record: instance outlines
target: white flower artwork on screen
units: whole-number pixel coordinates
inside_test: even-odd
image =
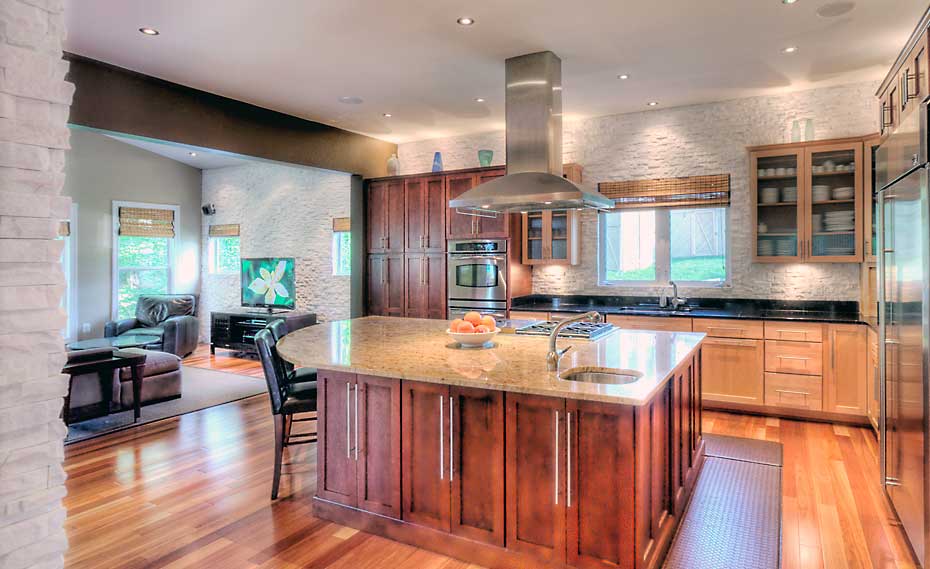
[[[262,266],[259,270],[261,276],[254,279],[249,286],[250,290],[259,295],[264,294],[266,303],[270,304],[274,304],[278,296],[284,298],[288,298],[290,294],[286,287],[280,281],[285,274],[286,266],[286,261],[279,261],[273,271],[269,271]]]

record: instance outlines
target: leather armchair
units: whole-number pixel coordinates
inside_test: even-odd
[[[108,337],[127,335],[151,335],[153,339],[152,343],[145,345],[147,349],[171,353],[183,358],[193,352],[197,345],[199,333],[199,323],[195,316],[196,300],[194,295],[183,295],[143,295],[138,298],[135,317],[116,321],[110,321],[105,324],[104,335]]]

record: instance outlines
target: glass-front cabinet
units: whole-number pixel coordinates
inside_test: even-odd
[[[800,176],[803,170],[803,152],[799,149],[776,149],[752,152],[752,190],[755,232],[754,259],[760,262],[797,262],[801,259],[799,245],[803,239],[802,230]]]
[[[863,173],[863,207],[864,261],[871,262],[876,261],[878,239],[877,234],[877,225],[878,205],[876,193],[879,189],[878,174],[876,167],[876,153],[881,141],[880,137],[874,137],[865,141],[863,155],[864,164]]]
[[[579,219],[578,210],[552,210],[523,213],[523,263],[532,265],[553,264],[577,264],[578,260],[580,243],[578,237]]]
[[[861,139],[798,143],[759,148],[750,150],[754,225],[754,261],[759,262],[859,262],[863,259],[863,144]]]

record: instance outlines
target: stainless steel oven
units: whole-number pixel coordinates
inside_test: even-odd
[[[505,318],[507,306],[507,240],[488,240],[449,240],[448,245],[448,258],[447,293],[449,317],[455,319],[471,309]]]

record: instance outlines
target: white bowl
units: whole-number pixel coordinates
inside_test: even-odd
[[[495,328],[494,331],[482,333],[459,333],[453,332],[449,329],[446,330],[447,334],[456,342],[464,346],[475,347],[481,346],[492,340],[500,332],[500,328]]]

